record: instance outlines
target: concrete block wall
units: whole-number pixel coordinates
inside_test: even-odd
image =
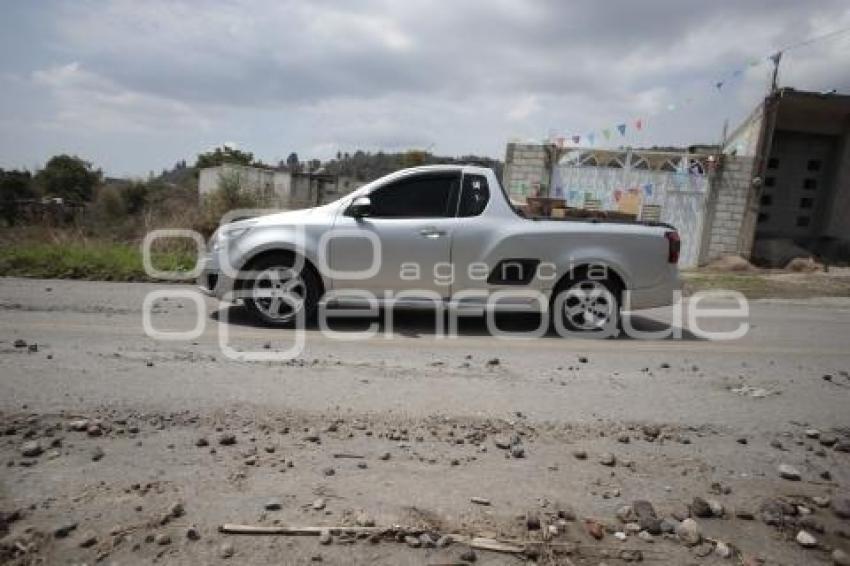
[[[523,201],[528,196],[533,196],[539,191],[547,191],[551,171],[546,149],[543,144],[510,142],[507,146],[503,182],[505,188],[514,200]]]
[[[707,242],[702,264],[726,255],[738,254],[748,257],[751,250],[752,240],[746,229],[754,220],[753,215],[758,212],[751,210],[755,195],[752,186],[754,158],[725,155],[719,173],[715,178],[707,206],[707,221],[705,235]]]

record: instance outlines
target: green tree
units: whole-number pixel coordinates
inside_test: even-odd
[[[253,153],[240,151],[239,149],[229,146],[220,146],[211,151],[199,154],[195,164],[195,168],[199,169],[218,166],[227,163],[246,165],[251,165],[254,161]]]
[[[102,170],[93,170],[92,164],[77,157],[63,154],[52,157],[47,163],[44,168],[36,174],[36,183],[43,188],[44,195],[60,197],[74,201],[90,201],[93,195],[94,189],[102,180]]]
[[[32,198],[36,195],[32,185],[32,177],[29,171],[4,171],[0,168],[0,218],[4,219],[9,225],[13,225],[18,220],[19,206],[19,201],[26,199]]]
[[[148,196],[156,182],[149,182],[133,181],[123,189],[121,194],[127,213],[132,215],[139,213],[144,210],[148,202]]]
[[[93,205],[93,210],[100,221],[104,224],[113,224],[126,216],[127,208],[127,204],[118,188],[112,185],[105,185],[98,190]]]

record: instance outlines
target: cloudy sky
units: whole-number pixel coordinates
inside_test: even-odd
[[[596,145],[682,144],[719,141],[725,119],[735,125],[766,90],[770,72],[764,58],[778,48],[850,25],[850,4],[845,0],[722,0],[713,2],[642,0],[473,0],[325,1],[246,0],[206,1],[117,0],[58,2],[6,2],[0,26],[0,167],[36,167],[60,151],[81,155],[113,175],[146,175],[222,142],[232,142],[271,163],[295,151],[303,158],[333,156],[337,151],[426,148],[440,154],[474,153],[502,157],[508,139],[540,139],[553,133],[568,136],[596,131]],[[786,53],[780,83],[805,89],[850,91],[850,33]],[[614,128],[621,123],[629,125],[624,138]],[[646,124],[639,133],[633,126],[638,117]],[[614,132],[609,142],[602,137],[605,127]]]

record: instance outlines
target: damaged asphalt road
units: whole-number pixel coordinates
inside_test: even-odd
[[[0,537],[0,560],[16,563],[137,563],[354,563],[443,564],[460,563],[515,564],[530,556],[542,563],[611,564],[639,560],[661,564],[712,564],[763,558],[765,564],[836,564],[850,548],[850,409],[850,299],[751,302],[751,332],[740,341],[709,342],[685,333],[685,340],[498,340],[478,320],[463,321],[459,338],[435,338],[431,314],[396,314],[396,332],[363,340],[335,341],[308,330],[305,351],[292,361],[242,362],[227,359],[218,345],[224,316],[233,349],[271,353],[290,347],[293,332],[253,327],[239,311],[206,303],[204,334],[191,341],[156,341],[142,331],[142,301],[156,285],[0,279]],[[316,536],[251,537],[218,533],[222,523],[324,527],[387,527],[376,534],[335,530]],[[157,302],[152,319],[158,328],[186,330],[196,322],[192,302],[173,299]],[[461,535],[517,541],[543,541],[518,555],[468,548]],[[659,329],[672,313],[661,309],[641,314],[635,323],[644,330]],[[339,325],[349,339],[370,321],[356,320]],[[533,319],[505,324],[516,331],[535,327]]]

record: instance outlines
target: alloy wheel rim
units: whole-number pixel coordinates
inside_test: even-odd
[[[265,316],[273,320],[286,320],[298,314],[304,307],[307,293],[306,284],[297,271],[287,267],[272,267],[264,270],[259,273],[253,283],[251,297],[257,309]]]
[[[567,320],[575,327],[582,330],[600,330],[605,328],[612,320],[616,306],[615,299],[610,291],[599,281],[585,280],[574,284],[566,291],[562,309]]]

